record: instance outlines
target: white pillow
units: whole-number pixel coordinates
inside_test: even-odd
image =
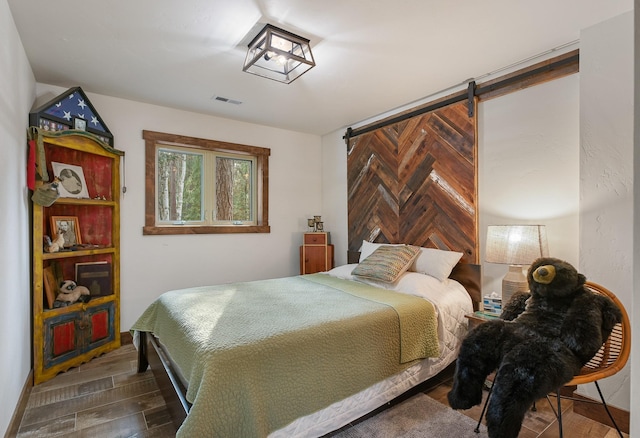
[[[349,280],[354,280],[354,276],[351,274],[353,270],[358,264],[347,264],[345,265],[338,266],[328,271],[327,274],[333,277]]]
[[[432,276],[442,281],[448,278],[456,264],[459,262],[463,254],[459,252],[442,250],[431,248],[425,248],[423,247],[415,262],[409,269],[410,271]],[[363,240],[362,246],[360,250],[360,255],[359,262],[361,262],[374,252],[377,248],[383,245],[392,245],[384,243],[373,243]]]
[[[459,261],[463,254],[459,252],[441,250],[433,248],[421,248],[421,252],[418,256],[413,265],[409,270],[434,277],[441,281],[446,280],[455,266]]]
[[[456,288],[463,291],[464,296],[468,298],[468,294],[464,290],[457,282],[451,280],[442,282],[434,277],[414,272],[405,272],[396,283],[387,283],[369,280],[361,278],[357,278],[350,273],[358,264],[347,264],[332,269],[326,273],[333,277],[360,282],[385,289],[416,296],[421,297],[433,302],[446,299],[444,296],[449,291]]]

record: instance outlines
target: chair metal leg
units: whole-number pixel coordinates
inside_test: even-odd
[[[597,381],[594,381],[595,384],[603,405],[620,438],[624,438],[622,433],[614,418],[607,405],[599,385]],[[558,388],[556,392],[557,406],[557,411],[554,412],[556,415],[558,421],[559,433],[559,437],[563,438],[562,412],[561,401],[562,397],[560,394],[562,388]],[[491,394],[493,389],[493,384],[489,389],[487,397],[484,404],[476,427],[474,430],[475,433],[479,433],[482,419],[485,415]],[[554,410],[548,395],[546,396],[552,410]],[[535,411],[535,401],[532,408]],[[580,401],[579,400],[568,397],[573,400]]]
[[[556,413],[550,400],[547,394],[547,399],[549,403],[551,408],[554,412],[558,421],[559,429],[559,437],[562,438],[563,436],[562,420],[561,399],[563,398],[560,394],[560,387],[555,394],[557,401],[557,411]],[[624,438],[622,433],[613,416],[607,405],[599,385],[597,381],[594,381],[603,406],[616,430],[620,438]],[[594,400],[586,400],[577,398],[569,397],[565,397],[565,398],[578,402],[599,403]]]
[[[595,384],[601,399],[604,407],[609,417],[617,431],[620,438],[623,438],[622,432],[620,430],[607,405],[602,393],[599,385],[597,381],[594,381]]]
[[[488,394],[486,399],[476,427],[474,430],[475,434],[480,432],[480,427],[483,416],[484,417],[491,394],[492,393],[493,385],[489,388]]]
[[[551,409],[554,414],[554,415],[557,419],[558,413],[557,415],[556,409],[551,401],[551,400],[548,394],[547,393],[546,399]]]
[[[560,392],[561,388],[558,388],[556,393],[557,403],[557,416],[559,428],[559,438],[563,438],[562,416],[561,399]]]

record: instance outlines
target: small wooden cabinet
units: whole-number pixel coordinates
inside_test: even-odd
[[[330,242],[329,233],[323,232],[312,232],[303,234],[303,244],[300,248],[300,274],[309,274],[327,271],[333,268],[333,264],[334,250],[333,246]]]
[[[77,131],[49,132],[34,129],[34,144],[39,145],[38,163],[46,166],[50,181],[54,174],[51,162],[63,163],[75,169],[82,168],[88,197],[61,197],[48,207],[34,202],[32,210],[32,281],[34,376],[34,384],[39,384],[72,367],[77,366],[95,357],[120,346],[120,194],[120,159],[123,153],[114,149],[92,134]],[[61,280],[76,280],[76,274],[88,267],[93,275],[100,277],[101,287],[97,288],[90,284],[91,296],[90,301],[61,306],[55,302]],[[55,252],[47,252],[44,236],[55,237],[54,221],[75,221],[74,234],[77,244]],[[36,185],[36,190],[45,184],[39,181]]]

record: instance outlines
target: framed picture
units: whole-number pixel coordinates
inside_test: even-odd
[[[56,162],[51,162],[54,174],[60,181],[58,188],[61,197],[74,198],[89,198],[87,187],[82,167],[74,165]]]
[[[87,125],[87,121],[84,119],[83,118],[75,117],[74,120],[74,129],[79,130],[86,131]]]
[[[93,262],[75,263],[75,269],[76,281],[77,285],[81,285],[88,288],[92,297],[101,296],[107,296],[113,294],[111,279],[112,281],[112,268],[111,263],[104,261],[100,261],[98,262]]]
[[[51,216],[51,235],[56,236],[62,234],[64,238],[64,247],[70,247],[82,243],[78,218],[74,216]]]

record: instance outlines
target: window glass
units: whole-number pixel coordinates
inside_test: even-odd
[[[216,179],[215,184],[216,196],[215,221],[220,222],[229,221],[233,223],[244,222],[252,222],[254,219],[254,192],[253,187],[255,186],[254,169],[254,160],[250,159],[236,158],[225,156],[216,156],[216,164],[215,171]]]
[[[202,222],[204,218],[203,202],[202,197],[204,181],[203,177],[204,155],[200,153],[185,152],[173,149],[159,148],[157,158],[157,206],[158,219],[159,223],[170,222]]]

